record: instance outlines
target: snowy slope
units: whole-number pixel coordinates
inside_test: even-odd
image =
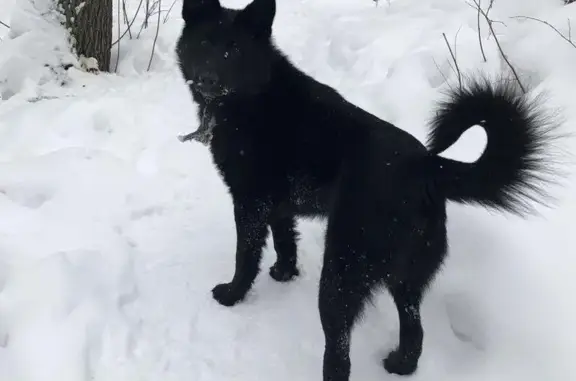
[[[23,32],[21,37],[0,42],[0,89],[5,96],[0,102],[0,381],[187,381],[320,380],[323,339],[316,305],[324,222],[301,221],[302,238],[299,248],[303,276],[291,284],[277,284],[263,271],[246,303],[227,309],[212,301],[209,289],[232,276],[235,240],[231,201],[203,145],[180,143],[175,137],[197,127],[195,108],[174,64],[173,48],[182,24],[178,2],[161,30],[150,72],[146,72],[156,21],[136,40],[122,40],[118,74],[93,76],[71,69],[67,89],[43,78],[42,63],[55,57],[34,57],[23,42],[33,40],[29,12],[20,11],[27,0],[3,1],[0,20],[9,19],[6,4],[18,3],[11,24]],[[427,381],[511,381],[576,380],[576,332],[572,329],[576,305],[573,293],[576,288],[576,183],[570,172],[564,187],[555,190],[559,206],[527,221],[470,207],[449,205],[450,257],[424,301],[422,314],[426,336],[419,371],[408,379]],[[478,45],[475,11],[460,0],[382,0],[377,8],[371,0],[279,0],[274,32],[278,44],[302,69],[336,88],[352,101],[423,139],[434,102],[448,81],[455,83],[442,33],[452,42],[458,32],[457,56],[462,71],[485,70],[493,74],[504,68],[493,39],[484,39],[488,62],[484,64]],[[494,24],[503,47],[534,94],[547,91],[550,105],[563,108],[566,132],[573,132],[576,119],[576,49],[542,24],[508,18],[515,15],[534,16],[548,21],[567,33],[567,17],[576,22],[576,4],[563,8],[560,0],[497,0],[491,15],[507,25]],[[381,294],[353,335],[351,381],[399,380],[385,372],[379,361],[396,345],[398,330],[396,311],[387,293]],[[460,159],[482,150],[481,139],[466,139],[450,154]],[[266,249],[263,270],[273,263],[274,252]],[[248,1],[228,0],[223,4],[238,8]],[[576,142],[567,139],[565,149],[575,152]],[[128,13],[134,13],[139,1],[131,0]],[[2,76],[23,79],[8,84]]]

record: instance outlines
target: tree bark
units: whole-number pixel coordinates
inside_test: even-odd
[[[72,45],[77,55],[96,59],[99,71],[110,71],[110,62],[112,38],[113,5],[112,0],[57,0],[61,6],[66,20],[65,25],[71,34],[72,40]]]

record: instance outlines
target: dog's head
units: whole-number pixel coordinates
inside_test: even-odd
[[[275,14],[275,0],[254,0],[242,10],[234,10],[221,7],[219,0],[184,0],[182,14],[185,24],[177,46],[177,53],[182,73],[193,91],[201,94],[204,99],[209,100],[231,94],[252,94],[258,92],[270,82],[272,64],[276,55],[271,39],[272,26]]]

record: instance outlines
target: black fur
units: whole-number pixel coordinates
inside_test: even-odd
[[[181,70],[200,109],[215,119],[210,146],[214,161],[233,198],[237,237],[234,279],[213,288],[213,296],[222,305],[231,306],[244,299],[258,273],[262,250],[270,226],[278,259],[269,274],[278,281],[287,281],[298,275],[295,220],[299,216],[326,216],[328,220],[319,295],[319,309],[325,337],[323,381],[347,381],[350,373],[350,332],[365,303],[380,285],[388,288],[397,306],[400,324],[399,346],[383,362],[388,372],[407,375],[415,371],[421,354],[423,333],[419,312],[422,296],[442,263],[447,251],[446,222],[446,201],[469,202],[520,213],[529,199],[540,201],[544,194],[538,184],[548,164],[545,157],[549,131],[540,121],[541,113],[509,84],[492,85],[483,81],[473,82],[441,105],[432,123],[432,133],[428,149],[410,134],[368,113],[348,102],[332,88],[316,81],[293,66],[273,45],[271,35],[274,7],[274,0],[255,0],[243,11],[224,9],[214,0],[185,0],[183,15],[186,22],[177,49]],[[442,158],[437,155],[454,143],[464,131],[474,125],[482,125],[488,134],[488,146],[478,162],[468,164]],[[207,87],[201,82],[210,79]]]

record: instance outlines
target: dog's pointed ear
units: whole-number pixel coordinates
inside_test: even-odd
[[[219,0],[183,0],[182,17],[186,24],[196,22],[201,19],[218,13],[221,9],[220,5]]]
[[[270,37],[272,33],[272,27],[276,11],[276,0],[254,0],[244,8],[236,17],[236,22],[247,28],[258,37]]]

